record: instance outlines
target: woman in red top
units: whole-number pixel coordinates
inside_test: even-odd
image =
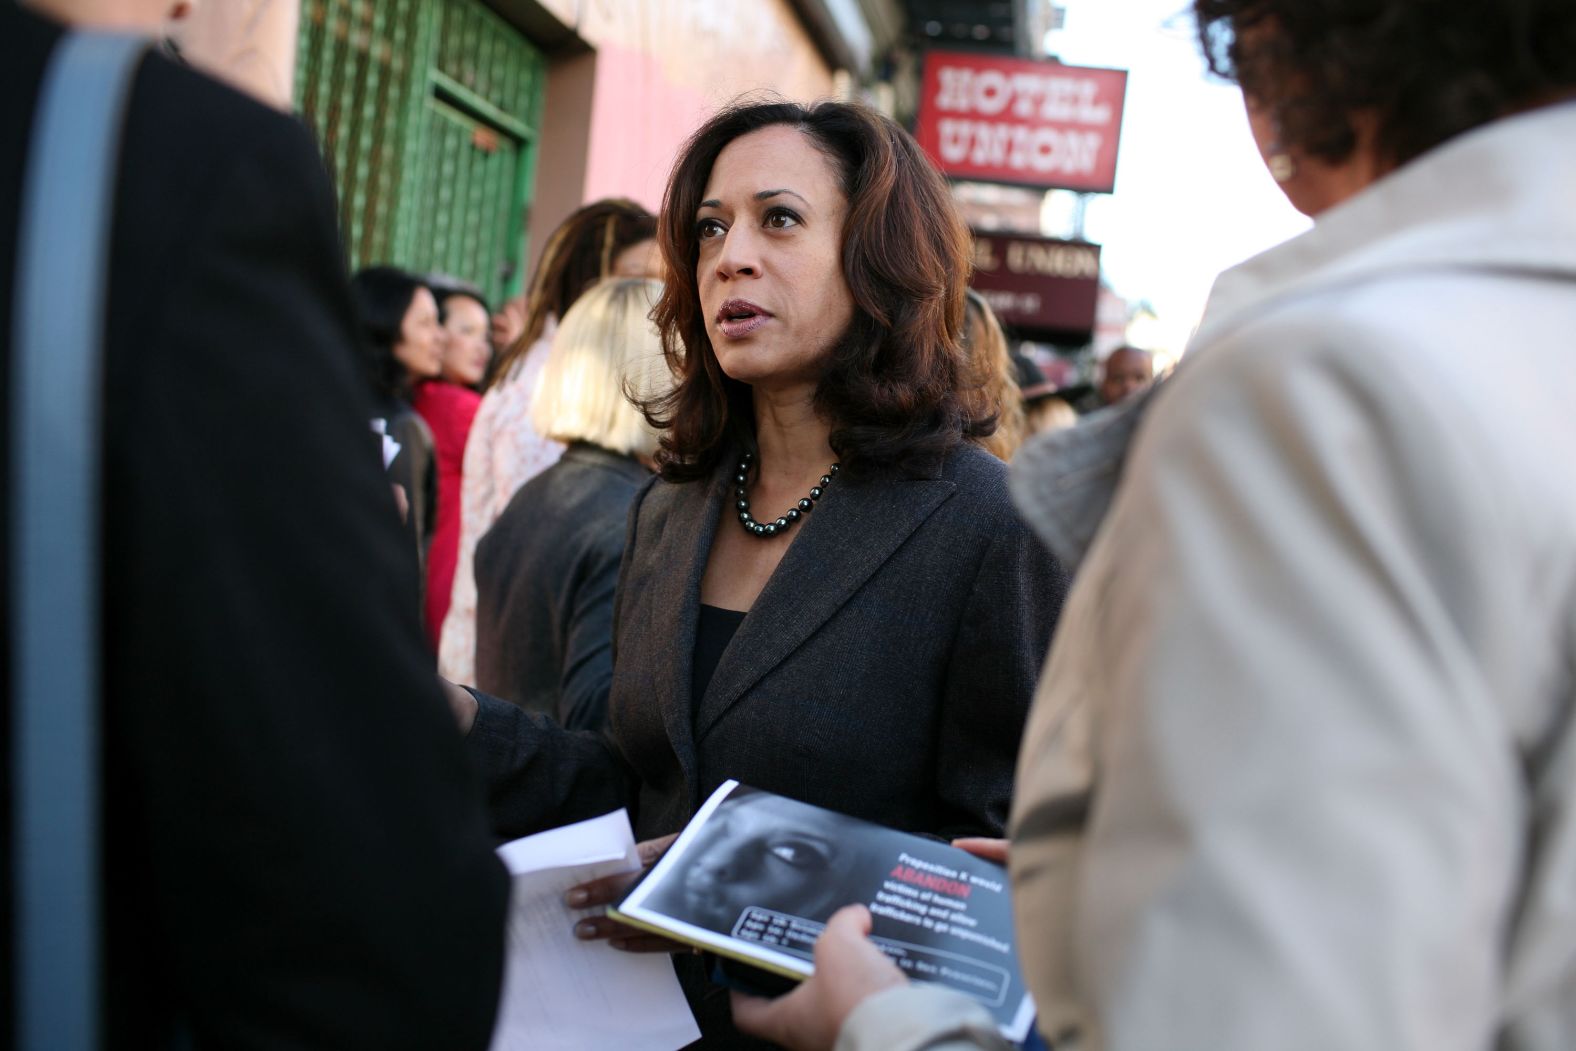
[[[493,352],[488,338],[490,311],[478,290],[468,286],[435,281],[441,322],[446,335],[440,378],[420,385],[414,400],[415,409],[427,423],[433,434],[438,480],[436,520],[427,559],[424,622],[435,653],[450,600],[460,537],[460,497],[465,444],[482,397],[477,391]]]

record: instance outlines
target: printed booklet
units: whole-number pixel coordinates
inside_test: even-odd
[[[1018,968],[1007,875],[1001,867],[941,842],[893,830],[729,781],[712,795],[663,857],[609,914],[627,923],[797,981],[813,973],[813,945],[831,914],[844,905],[862,903],[873,913],[872,939],[911,979],[941,984],[972,996],[990,1010],[1007,1039],[1022,1041],[1035,1014]]]

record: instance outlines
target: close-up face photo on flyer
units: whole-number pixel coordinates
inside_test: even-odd
[[[1022,1038],[1031,1013],[1018,972],[1006,872],[995,864],[933,839],[902,833],[781,796],[729,782],[718,789],[658,863],[615,909],[621,919],[678,937],[698,947],[779,975],[800,977],[813,973],[813,946],[833,914],[844,905],[863,904],[872,915],[872,939],[912,980],[933,982],[972,996],[988,1008],[1009,1037]]]

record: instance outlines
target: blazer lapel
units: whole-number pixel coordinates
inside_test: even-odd
[[[887,561],[898,548],[954,491],[954,484],[940,479],[884,478],[858,483],[838,479],[799,527],[800,531],[725,651],[695,716],[695,740],[701,739],[748,689],[784,660],[829,619]],[[688,634],[693,646],[693,621]]]
[[[687,483],[692,489],[677,500],[665,523],[656,556],[658,564],[684,568],[677,586],[661,591],[651,603],[655,627],[670,626],[670,633],[656,632],[647,635],[653,642],[662,636],[672,640],[672,652],[656,655],[655,665],[670,670],[656,692],[666,732],[694,795],[699,778],[696,770],[692,691],[693,657],[699,611],[700,589],[731,467],[726,473],[720,470],[709,485],[703,482]]]

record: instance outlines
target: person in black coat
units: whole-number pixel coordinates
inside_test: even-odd
[[[361,348],[373,401],[374,421],[382,421],[383,431],[401,446],[388,468],[388,478],[404,492],[406,526],[425,589],[427,551],[435,530],[439,495],[435,441],[431,428],[411,405],[416,385],[440,377],[446,339],[435,294],[422,280],[395,267],[377,266],[359,269],[351,278],[352,299],[361,331]]]
[[[1002,462],[971,443],[995,422],[970,410],[961,340],[970,243],[942,180],[909,136],[889,120],[857,105],[772,103],[729,108],[701,127],[682,152],[671,176],[658,229],[668,276],[653,315],[679,382],[671,396],[645,406],[662,428],[661,474],[635,499],[614,612],[614,668],[608,737],[575,736],[496,698],[452,695],[472,753],[488,776],[495,824],[511,835],[625,804],[652,854],[725,778],[896,828],[945,838],[1001,835],[1010,800],[1018,741],[1068,579],[1012,510]],[[709,1046],[739,1046],[725,997],[688,957],[679,968]],[[595,916],[576,929],[633,950],[672,946]],[[614,900],[626,879],[579,888],[586,906]]]
[[[532,403],[531,418],[540,433],[568,446],[561,460],[521,488],[477,546],[474,564],[478,598],[476,686],[485,692],[551,716],[567,729],[603,729],[612,674],[612,613],[629,507],[649,476],[658,436],[625,392],[644,398],[659,397],[673,387],[657,334],[646,317],[662,286],[648,279],[613,279],[598,285],[578,299],[558,327]]]
[[[356,335],[335,229],[333,193],[310,135],[294,120],[155,55],[135,75],[116,186],[106,321],[103,537],[106,957],[109,1047],[165,1047],[178,1021],[202,1048],[485,1048],[500,984],[509,878],[496,857],[476,788],[422,650],[415,575],[367,422],[371,409],[355,359]],[[0,376],[10,376],[20,187],[40,82],[61,27],[6,2],[0,10]],[[7,471],[11,384],[0,390],[0,477]],[[0,646],[0,703],[11,710],[9,652]],[[0,531],[9,534],[16,509],[1,507]]]

